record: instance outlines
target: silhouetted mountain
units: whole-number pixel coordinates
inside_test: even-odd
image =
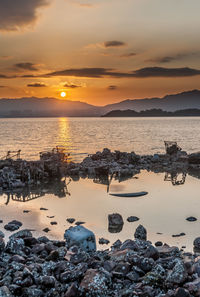
[[[150,109],[161,109],[167,111],[174,111],[182,109],[188,109],[195,108],[200,109],[200,91],[198,90],[192,90],[194,91],[190,91],[172,95],[166,95],[165,97],[161,98],[149,98],[141,99],[127,100],[114,104],[107,105],[104,109],[105,113],[110,111],[113,110],[125,110],[129,109],[137,111],[145,110]]]
[[[190,109],[178,110],[174,112],[162,111],[164,110],[158,109],[150,109],[152,110],[148,110],[137,112],[133,110],[117,110],[111,111],[101,117],[172,117],[191,116],[200,116],[200,109]]]
[[[190,91],[172,95],[168,95],[162,98],[154,98],[138,99],[126,100],[118,103],[112,104],[107,105],[103,107],[91,105],[80,101],[61,100],[53,98],[38,98],[32,97],[16,99],[0,99],[0,117],[37,117],[50,116],[54,117],[59,116],[100,116],[105,114],[113,110],[126,110],[128,109],[137,111],[155,109],[161,109],[167,111],[174,111],[182,109],[200,109],[200,90],[194,90]]]
[[[0,99],[0,116],[15,117],[21,117],[42,116],[40,117],[47,116],[99,116],[101,108],[81,102],[77,101],[61,100],[53,98],[40,98],[28,97],[30,98],[10,99]]]

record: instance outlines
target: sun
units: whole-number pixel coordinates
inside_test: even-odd
[[[66,92],[62,91],[60,94],[60,95],[62,98],[66,97]]]

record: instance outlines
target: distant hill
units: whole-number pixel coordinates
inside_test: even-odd
[[[137,112],[144,110],[157,109],[161,109],[165,111],[173,111],[185,109],[200,109],[200,90],[195,90],[172,95],[167,95],[162,98],[129,99],[114,104],[110,104],[102,107],[98,106],[91,105],[80,101],[60,100],[55,98],[44,98],[26,97],[18,99],[0,99],[0,117],[43,117],[50,116],[48,117],[67,116],[101,116],[113,110],[133,110]]]
[[[105,113],[110,111],[113,110],[125,110],[129,109],[137,111],[145,110],[150,109],[161,109],[167,111],[174,111],[182,109],[188,109],[195,108],[200,109],[200,90],[192,90],[194,91],[190,91],[172,95],[166,95],[165,97],[161,98],[149,98],[141,99],[127,100],[114,104],[107,105],[104,109]]]
[[[133,110],[117,110],[111,111],[101,117],[173,117],[192,116],[200,116],[200,109],[190,109],[178,110],[174,112],[162,111],[164,110],[158,109],[150,109],[152,110],[148,110],[137,112]]]
[[[0,117],[32,117],[36,116],[37,117],[42,116],[40,117],[50,116],[54,117],[59,116],[99,116],[101,108],[78,101],[62,100],[57,99],[53,98],[43,98],[27,97],[29,98],[11,99],[0,99]]]

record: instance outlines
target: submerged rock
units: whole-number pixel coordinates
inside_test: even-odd
[[[80,226],[71,227],[65,231],[64,237],[68,245],[71,246],[75,245],[81,247],[83,250],[88,251],[95,251],[96,249],[96,241],[95,236],[93,232],[80,225]]]

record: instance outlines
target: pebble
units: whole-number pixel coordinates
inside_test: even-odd
[[[192,222],[197,221],[197,218],[191,216],[191,217],[186,218],[187,221]]]
[[[131,216],[127,218],[127,221],[130,222],[134,222],[139,220],[139,218],[135,216]]]
[[[47,233],[51,230],[48,228],[49,227],[45,228],[44,227],[43,232]]]
[[[73,224],[75,221],[75,219],[73,218],[67,218],[66,221],[71,224]]]

